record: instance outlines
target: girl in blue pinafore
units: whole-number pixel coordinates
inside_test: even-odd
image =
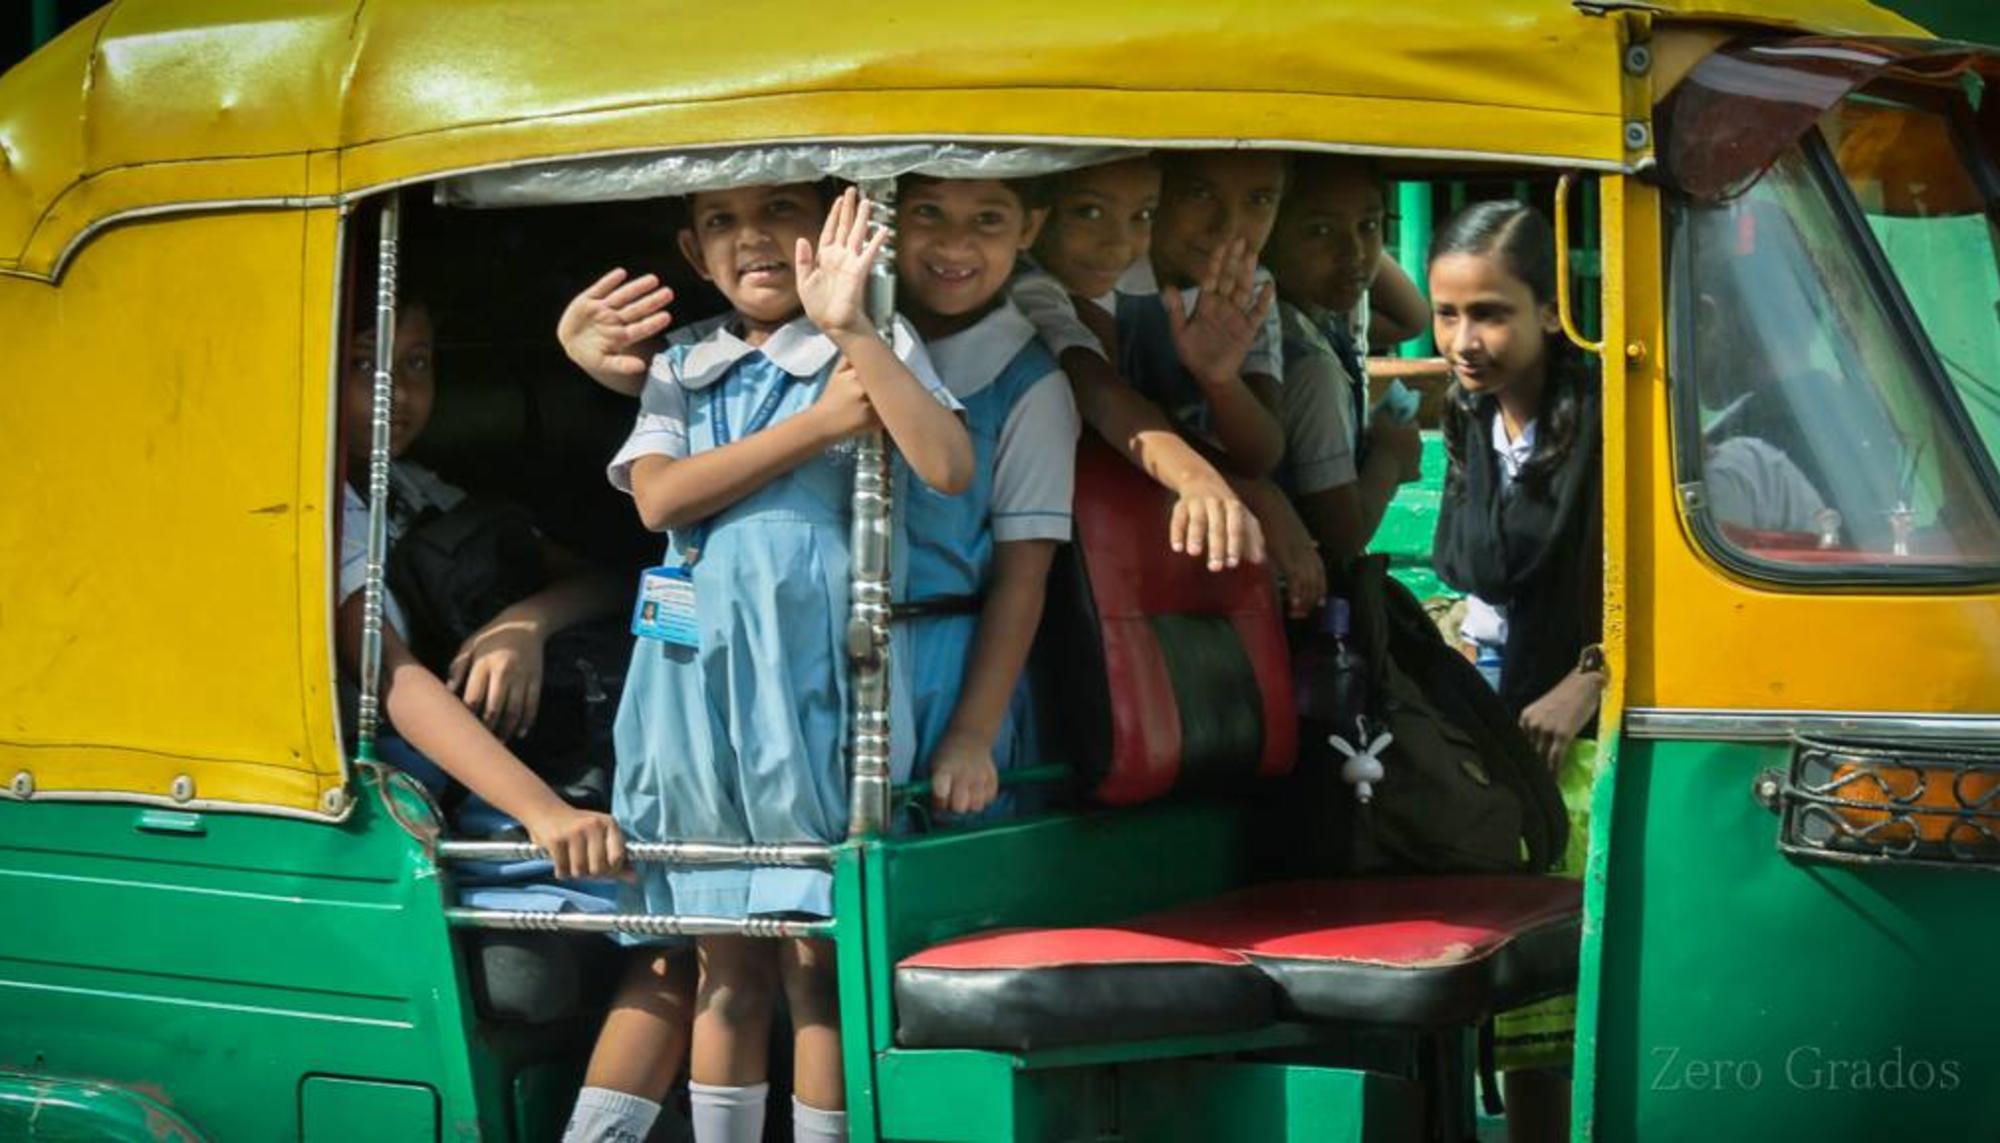
[[[827,844],[843,838],[848,820],[843,745],[847,698],[841,652],[848,600],[848,505],[853,471],[827,451],[846,437],[880,423],[924,483],[951,492],[964,486],[971,467],[970,441],[915,338],[900,330],[893,353],[861,313],[867,269],[883,239],[865,242],[868,209],[849,191],[827,211],[811,184],[697,193],[679,244],[697,272],[717,286],[735,312],[685,330],[652,364],[633,435],[611,464],[611,480],[631,492],[647,525],[671,533],[668,568],[687,573],[693,604],[670,610],[685,626],[667,638],[640,641],[617,719],[618,774],[613,813],[632,840]],[[795,1026],[795,1139],[844,1138],[842,1071],[829,942],[703,937],[691,1059],[693,1112],[698,1140],[756,1138],[762,1121],[773,985],[783,982]],[[633,889],[649,911],[711,916],[830,915],[830,878],[815,870],[721,868],[650,870]],[[647,1048],[611,1041],[659,1034],[608,1022],[596,1058]],[[817,252],[808,235],[821,226]]]
[[[972,487],[962,496],[944,497],[912,480],[900,481],[897,676],[892,692],[896,771],[932,779],[934,807],[947,814],[998,813],[998,774],[1032,756],[1032,715],[1024,669],[1042,608],[1048,569],[1056,544],[1069,539],[1078,418],[1068,381],[1028,320],[1004,296],[1017,254],[1031,244],[1045,212],[1024,198],[1019,184],[990,180],[940,180],[912,177],[900,187],[899,304],[928,343],[933,365],[964,409],[976,456]]]

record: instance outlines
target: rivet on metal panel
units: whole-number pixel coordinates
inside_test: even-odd
[[[1766,770],[1758,775],[1753,786],[1753,796],[1760,806],[1772,812],[1778,812],[1781,804],[1780,800],[1783,789],[1783,776],[1779,770]]]
[[[338,816],[345,813],[349,805],[349,797],[347,791],[341,787],[334,787],[326,790],[322,797],[322,811],[330,816]]]
[[[35,783],[31,773],[24,770],[13,776],[10,788],[14,796],[23,799],[29,798],[34,794]]]
[[[189,801],[194,797],[195,787],[194,781],[190,775],[179,775],[173,781],[170,788],[170,793],[175,801],[184,803]]]
[[[1641,341],[1632,341],[1625,347],[1625,355],[1629,363],[1636,365],[1643,363],[1648,356],[1648,349],[1645,343]]]
[[[1653,54],[1648,43],[1633,43],[1626,48],[1623,59],[1624,70],[1632,76],[1641,76],[1650,71],[1653,63]]]
[[[1691,515],[1702,511],[1705,507],[1705,487],[1701,481],[1693,481],[1678,486],[1678,492],[1684,511]]]
[[[1631,120],[1625,124],[1623,133],[1625,146],[1630,150],[1642,150],[1648,147],[1651,141],[1650,125],[1640,120]]]

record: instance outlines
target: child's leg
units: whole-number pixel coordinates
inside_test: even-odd
[[[607,1088],[659,1101],[668,1092],[687,1058],[692,1024],[696,970],[691,956],[679,950],[638,949],[628,958],[618,991],[590,1059],[584,1085]]]
[[[775,951],[768,940],[737,937],[704,937],[697,943],[702,973],[696,999],[690,1093],[697,1143],[754,1143],[761,1138],[767,1090],[768,1044],[777,984]]]
[[[692,959],[675,951],[636,949],[628,957],[618,991],[594,1049],[579,1098],[563,1136],[564,1143],[615,1143],[645,1139],[671,1086],[687,1056],[694,983]]]
[[[830,1143],[846,1139],[844,1079],[834,944],[825,940],[786,941],[780,948],[780,966],[794,1028],[794,1138],[801,1143]]]

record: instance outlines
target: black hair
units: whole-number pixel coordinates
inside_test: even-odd
[[[994,179],[1015,196],[1025,213],[1048,208],[1054,201],[1060,175],[1042,175]],[[961,180],[910,172],[898,178],[899,189]]]
[[[1373,159],[1365,156],[1328,153],[1303,153],[1293,159],[1287,186],[1287,200],[1320,180],[1343,174],[1351,174],[1361,176],[1383,197],[1386,207],[1388,194],[1388,179],[1381,165]]]
[[[1296,157],[1292,152],[1249,149],[1224,149],[1207,148],[1190,150],[1162,149],[1156,151],[1164,176],[1173,177],[1179,170],[1201,158],[1213,156],[1272,155],[1280,160],[1281,174],[1280,191],[1289,191],[1295,179]]]
[[[1492,200],[1469,206],[1436,232],[1428,252],[1427,265],[1451,254],[1496,259],[1508,274],[1527,284],[1537,304],[1555,304],[1557,296],[1555,245],[1550,223],[1539,211],[1517,200]],[[1561,333],[1545,338],[1545,380],[1536,419],[1539,425],[1533,452],[1516,477],[1518,485],[1537,495],[1546,493],[1552,474],[1560,468],[1579,437],[1581,403],[1587,376],[1580,351]],[[1449,496],[1462,480],[1470,419],[1479,403],[1453,379],[1443,404],[1442,426],[1448,461],[1446,491]]]

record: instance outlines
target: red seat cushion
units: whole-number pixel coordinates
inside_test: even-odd
[[[1087,1042],[1108,1042],[1254,1029],[1272,1021],[1277,1000],[1269,980],[1242,955],[1199,943],[1118,928],[999,930],[949,941],[908,957],[897,966],[894,983],[900,1044],[912,1047],[958,1047],[1024,1050]]]
[[[1282,1012],[1292,1018],[1428,1027],[1481,1020],[1493,1012],[1570,990],[1575,984],[1581,916],[1581,883],[1565,879],[1504,876],[1362,878],[1287,882],[1247,888],[1127,922],[1135,930],[1243,954],[1276,983],[1283,995]]]

